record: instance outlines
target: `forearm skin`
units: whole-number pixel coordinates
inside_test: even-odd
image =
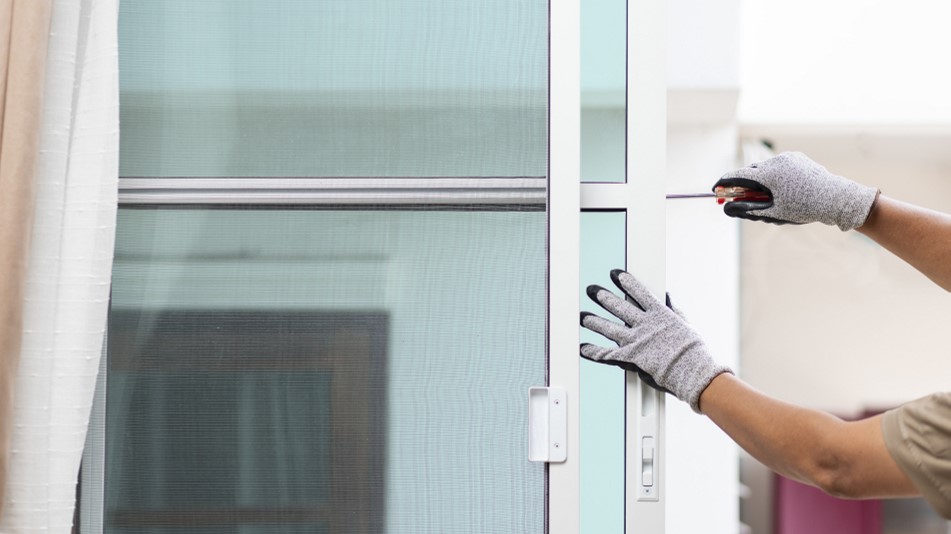
[[[951,216],[946,214],[905,203],[880,195],[867,220],[857,231],[867,236],[918,270],[947,291],[951,291]]]
[[[880,416],[852,422],[847,422],[824,412],[804,408],[779,401],[759,392],[732,375],[724,373],[718,376],[703,393],[700,400],[700,410],[751,455],[769,468],[786,477],[815,486],[832,495],[847,498],[876,498],[914,496],[918,491],[899,468],[886,449],[880,426]]]

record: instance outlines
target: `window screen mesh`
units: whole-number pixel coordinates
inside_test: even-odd
[[[526,389],[545,382],[546,214],[536,209],[456,204],[454,210],[390,208],[384,190],[375,209],[348,210],[333,206],[181,207],[152,205],[120,208],[110,324],[106,398],[104,531],[120,533],[501,533],[545,531],[545,469],[527,461]],[[243,177],[544,177],[547,173],[548,4],[539,0],[139,0],[122,2],[119,16],[122,177],[224,177],[238,190]]]
[[[108,357],[104,531],[121,533],[262,532],[512,533],[544,531],[545,467],[526,461],[526,389],[545,382],[545,213],[538,211],[357,211],[164,208],[120,210]]]
[[[353,176],[545,176],[546,160],[548,2],[538,0],[137,0],[122,3],[120,17],[120,58],[122,138],[120,167],[122,176],[309,176],[316,177]]]

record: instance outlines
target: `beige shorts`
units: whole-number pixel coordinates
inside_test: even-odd
[[[945,518],[951,519],[951,391],[934,394],[908,403],[886,413],[883,418],[882,427],[885,443],[891,455],[903,471],[913,482],[932,507]]]

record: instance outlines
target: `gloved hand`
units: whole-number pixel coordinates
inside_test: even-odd
[[[772,195],[772,201],[757,201],[735,200],[724,205],[724,212],[729,216],[780,224],[792,223],[801,224],[816,222],[837,226],[844,231],[864,225],[880,191],[833,174],[800,152],[785,152],[776,156],[725,175],[715,184],[714,188],[738,186],[768,192]]]
[[[732,371],[727,367],[716,363],[710,356],[701,338],[687,323],[678,311],[654,298],[652,294],[629,273],[615,269],[611,274],[612,281],[634,302],[628,301],[597,285],[588,286],[587,294],[606,310],[624,322],[623,325],[586,312],[581,313],[581,325],[617,343],[618,348],[606,348],[590,344],[582,344],[580,348],[581,356],[592,361],[615,365],[639,374],[651,385],[672,394],[689,404],[694,411],[700,413],[699,400],[702,392],[717,375]]]

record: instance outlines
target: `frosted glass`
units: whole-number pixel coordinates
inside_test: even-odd
[[[581,534],[620,534],[624,533],[625,495],[624,467],[625,421],[625,372],[617,367],[594,363],[582,359],[581,364]],[[589,284],[597,284],[610,289],[616,288],[609,276],[610,270],[625,267],[626,240],[625,236],[626,212],[581,212],[581,295],[582,309],[604,315],[599,306],[589,299],[584,290]],[[611,347],[611,342],[582,327],[581,341]]]

